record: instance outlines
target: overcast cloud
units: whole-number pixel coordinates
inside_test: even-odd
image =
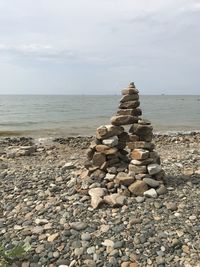
[[[134,81],[142,94],[200,94],[199,86],[200,82],[200,4],[199,0],[83,0],[0,0],[0,94],[119,94],[121,88],[127,85],[130,81]]]

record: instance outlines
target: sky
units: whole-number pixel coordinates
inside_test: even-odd
[[[141,94],[200,94],[200,0],[194,0],[77,0],[0,0],[0,94],[119,94],[121,89],[125,88],[129,82],[134,81]]]

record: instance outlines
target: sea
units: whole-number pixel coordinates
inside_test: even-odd
[[[0,136],[20,136],[43,137],[58,137],[94,135],[97,127],[110,123],[110,117],[116,113],[121,96],[117,95],[0,95]],[[161,133],[174,133],[181,132],[200,131],[200,95],[140,95],[140,106],[143,112],[142,117],[151,121],[154,128],[154,132]]]

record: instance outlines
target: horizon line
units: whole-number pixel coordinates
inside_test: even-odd
[[[123,96],[120,94],[0,94],[0,96]],[[200,94],[166,94],[163,93],[159,94],[138,94],[141,96],[200,96]]]

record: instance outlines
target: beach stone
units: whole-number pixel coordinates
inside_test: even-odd
[[[106,158],[104,154],[98,152],[94,154],[93,159],[92,161],[94,166],[101,166],[105,161],[106,163]]]
[[[122,264],[121,262],[121,267],[129,267],[130,263],[131,262],[123,262]]]
[[[140,103],[140,102],[136,100],[137,101],[129,101],[122,103],[120,103],[119,108],[120,109],[131,109],[139,107]]]
[[[67,164],[66,162],[62,168],[62,171],[64,171],[76,168],[76,167],[73,162],[68,162]]]
[[[147,169],[146,166],[136,166],[132,164],[129,164],[129,170],[130,172],[134,172],[136,174],[143,174],[147,173]]]
[[[162,195],[167,193],[167,188],[163,185],[162,185],[155,191],[159,194],[157,195]]]
[[[138,196],[143,196],[144,192],[148,190],[148,188],[147,184],[143,181],[138,180],[136,181],[128,187],[129,190],[133,195]]]
[[[154,175],[159,173],[162,169],[162,167],[160,165],[156,164],[151,164],[147,166],[148,173],[151,175]]]
[[[162,181],[160,180],[164,180],[165,176],[165,173],[163,169],[160,171],[160,172],[154,175],[154,179]],[[160,165],[159,163],[158,165]]]
[[[148,185],[151,187],[155,188],[159,187],[160,183],[158,181],[151,178],[144,178],[143,181]]]
[[[90,176],[90,178],[96,180],[100,180],[105,179],[103,178],[107,175],[106,174],[103,170],[98,169],[93,172],[92,173]]]
[[[165,259],[161,256],[157,256],[156,259],[156,263],[159,265],[161,265],[165,264]]]
[[[48,223],[48,220],[46,219],[41,219],[37,218],[36,220],[35,218],[35,223],[38,225],[43,225]]]
[[[138,120],[138,124],[143,125],[151,125],[151,122],[150,121],[146,119],[141,119],[141,118]]]
[[[153,138],[153,133],[148,133],[150,134],[142,135],[140,133],[140,141],[151,142]]]
[[[130,263],[129,267],[139,267],[138,263],[134,262]]]
[[[100,145],[96,145],[95,150],[98,152],[104,153],[105,151],[110,149],[110,147],[106,145],[102,144],[98,144]]]
[[[192,168],[184,168],[183,170],[183,174],[187,176],[190,176],[194,174],[194,169]]]
[[[81,238],[83,241],[88,241],[92,238],[91,237],[90,233],[86,232],[87,233],[82,233]]]
[[[124,94],[120,101],[121,103],[129,101],[134,101],[139,99],[139,95],[137,94],[126,94],[125,96]]]
[[[138,195],[135,199],[137,203],[143,203],[145,201],[145,197],[139,196]]]
[[[139,141],[139,136],[138,135],[134,135],[130,134],[129,137],[128,141],[131,142],[135,142]]]
[[[114,248],[114,243],[115,245],[114,241],[107,239],[105,239],[102,243],[103,246],[110,247]]]
[[[91,197],[91,206],[95,209],[99,207],[103,202],[102,196],[103,198],[104,194],[105,196],[106,190],[105,188],[93,188],[89,190],[88,193]]]
[[[195,174],[200,175],[200,169],[199,167],[196,171],[195,169]]]
[[[44,230],[43,227],[39,226],[37,226],[32,229],[32,233],[37,234],[42,234]]]
[[[133,94],[137,94],[140,92],[135,88],[124,88],[126,89],[122,89],[121,93],[122,91],[122,95],[126,95],[129,94],[129,95]]]
[[[167,209],[172,211],[176,211],[178,208],[177,204],[173,202],[168,202],[166,203],[165,204],[165,205]]]
[[[136,108],[132,109],[119,109],[118,108],[117,115],[128,115],[135,116],[137,117],[142,115],[142,110],[139,108]]]
[[[153,188],[150,189],[144,192],[144,196],[149,197],[156,198],[157,197],[157,193],[155,189]]]
[[[91,148],[88,148],[86,151],[86,153],[88,160],[92,160],[95,150]]]
[[[85,261],[84,259],[84,263],[86,266],[84,267],[96,267],[96,265],[95,261],[90,259],[86,259]]]
[[[138,118],[136,116],[126,115],[115,115],[117,116],[113,116],[111,119],[111,123],[114,125],[120,126],[121,125],[128,125],[134,123],[138,121]]]
[[[152,153],[151,151],[149,157],[153,159],[155,163],[159,164],[160,166],[161,160],[160,162],[160,157],[156,151],[152,151]]]
[[[6,163],[2,162],[0,162],[0,170],[3,170],[8,169],[8,165]]]
[[[48,236],[47,240],[49,241],[47,242],[52,242],[56,239],[58,238],[59,234],[60,233],[54,233],[56,234],[51,234],[53,235]]]
[[[35,250],[36,253],[39,254],[43,251],[44,251],[45,247],[44,248],[44,244],[40,244],[42,245],[38,245]]]
[[[114,174],[107,173],[105,177],[105,179],[109,181],[113,181],[115,179],[116,175]]]
[[[151,151],[154,149],[155,145],[150,142],[140,141],[136,141],[138,142],[128,142],[127,145],[130,149],[145,149]]]
[[[85,229],[86,227],[87,229],[87,224],[83,222],[71,222],[73,223],[69,223],[70,227],[75,230],[80,231]]]
[[[120,185],[128,186],[130,185],[135,181],[135,177],[132,177],[127,174],[128,173],[123,172],[119,172],[116,177],[115,180],[116,183]]]
[[[146,125],[136,124],[137,123],[133,124],[129,130],[130,133],[133,133],[140,136],[141,135],[148,135],[152,133],[153,127],[150,125]]]
[[[107,139],[103,139],[102,142],[103,144],[107,146],[112,147],[116,146],[118,143],[118,137],[117,136],[113,136]]]
[[[138,166],[144,166],[145,165],[146,166],[152,163],[153,161],[153,159],[149,158],[142,160],[134,160],[136,159],[131,160],[131,164]]]
[[[147,159],[149,156],[149,152],[148,150],[140,149],[134,149],[131,153],[131,157],[132,159],[141,160]]]
[[[117,193],[113,193],[115,194],[108,195],[103,198],[106,203],[110,205],[115,207],[122,206],[124,205],[126,198],[126,197]]]
[[[117,147],[113,147],[109,149],[104,151],[104,154],[107,155],[116,155],[118,151],[118,148]]]
[[[124,132],[124,128],[119,126],[109,125],[103,125],[105,126],[100,126],[98,129],[97,127],[96,136],[98,139],[105,139],[113,136],[117,136]]]

